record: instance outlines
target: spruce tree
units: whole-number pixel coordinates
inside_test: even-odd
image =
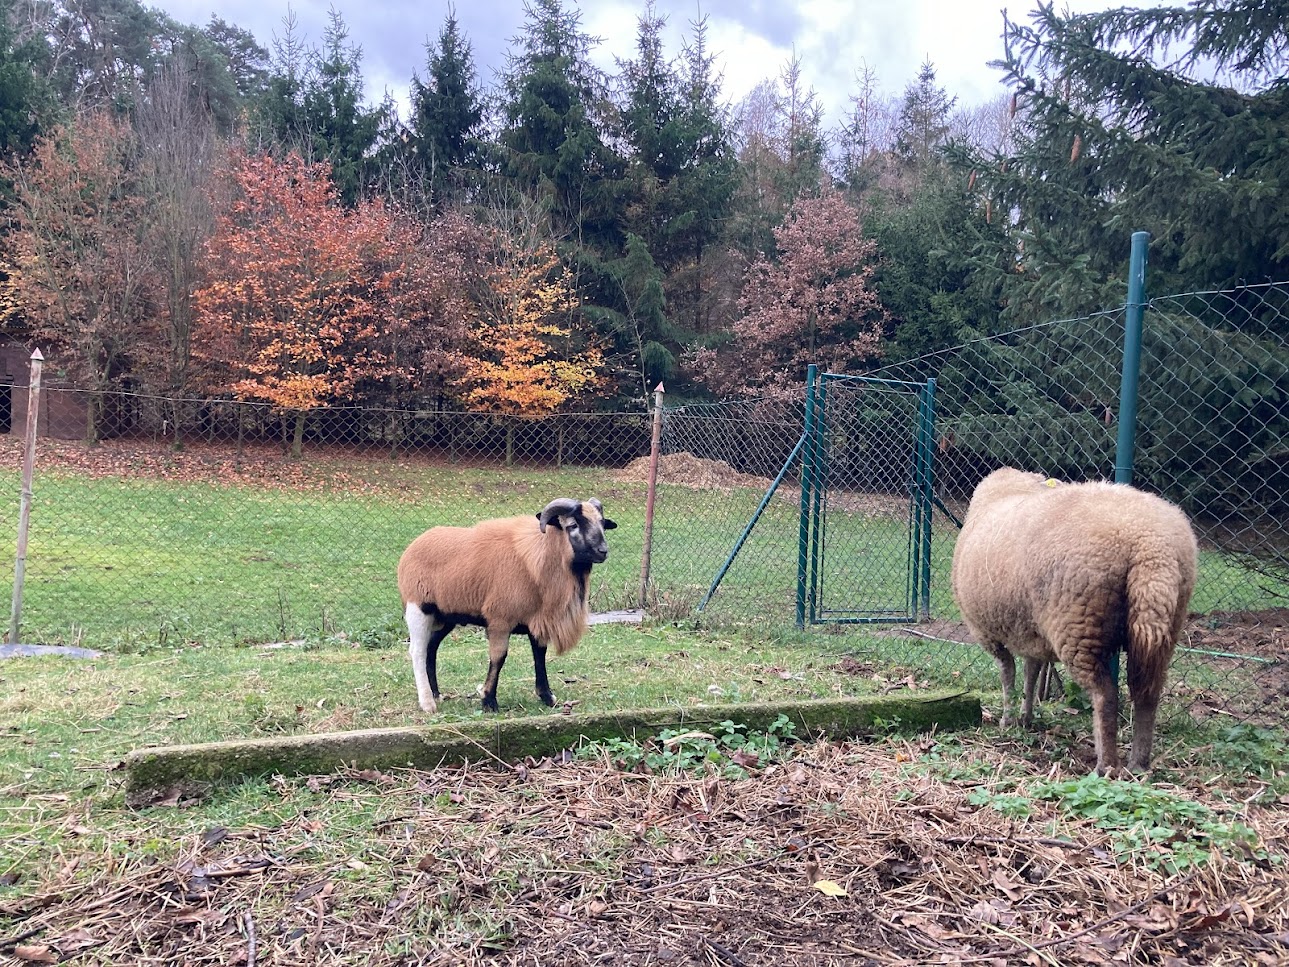
[[[1058,13],[1051,4],[1040,4],[1027,24],[1006,22],[1004,58],[997,63],[1015,94],[1015,149],[1006,155],[957,148],[953,158],[974,188],[983,216],[1010,224],[1010,253],[1019,264],[1002,280],[1014,313],[1025,321],[1052,313],[1088,312],[1122,301],[1130,232],[1151,232],[1150,277],[1154,293],[1289,279],[1289,126],[1289,86],[1283,79],[1289,36],[1289,3],[1284,0],[1199,0],[1184,7],[1124,8],[1079,15]]]
[[[36,37],[19,43],[11,23],[12,0],[0,0],[0,160],[26,157],[40,133],[44,123],[53,113],[52,97],[37,66],[48,61],[49,50],[43,39]],[[6,183],[0,179],[0,209],[7,195]]]
[[[636,58],[619,62],[622,90],[618,115],[626,167],[621,207],[628,237],[624,253],[612,266],[623,297],[611,319],[615,332],[631,337],[626,348],[638,361],[645,392],[660,379],[672,380],[680,346],[703,326],[710,270],[705,264],[706,253],[718,244],[733,193],[735,164],[725,112],[719,101],[719,80],[706,47],[706,20],[692,23],[694,34],[674,60],[666,58],[661,37],[666,20],[650,2],[638,21]]]
[[[510,191],[537,202],[545,212],[550,237],[555,239],[560,259],[569,270],[578,299],[572,329],[580,339],[594,339],[593,325],[599,326],[601,335],[615,342],[618,336],[607,316],[626,309],[614,265],[622,254],[623,240],[618,207],[622,161],[608,143],[612,110],[605,81],[590,59],[590,52],[598,40],[582,32],[579,12],[565,8],[562,0],[533,0],[525,5],[526,21],[523,33],[516,40],[502,84],[501,125],[497,147],[503,180],[500,192]]]
[[[707,44],[707,20],[705,16],[691,23],[692,34],[682,47],[679,67],[676,112],[673,125],[678,169],[674,181],[672,208],[676,215],[668,227],[667,286],[671,317],[688,329],[699,333],[710,326],[713,309],[713,253],[721,250],[732,208],[737,178],[737,164],[730,112],[721,95],[721,78]]]
[[[684,159],[678,128],[680,110],[678,80],[664,53],[661,34],[666,22],[650,0],[637,22],[636,58],[618,62],[623,89],[617,119],[624,151],[625,176],[620,201],[627,237],[624,252],[609,265],[618,290],[612,303],[600,315],[623,349],[637,364],[639,398],[646,399],[652,384],[670,377],[675,359],[671,328],[665,310],[664,271],[678,261],[673,235],[683,226],[677,178]]]
[[[303,104],[305,86],[311,82],[312,60],[303,36],[298,30],[296,14],[289,9],[282,20],[283,30],[282,35],[274,34],[264,83],[251,108],[248,136],[252,150],[293,149],[306,154],[310,148]]]
[[[906,88],[897,126],[895,148],[898,155],[919,170],[939,162],[938,148],[944,144],[950,132],[950,118],[957,100],[936,84],[936,73],[933,65],[928,61],[921,66],[916,83]]]
[[[498,137],[503,171],[521,191],[543,200],[549,207],[553,231],[581,250],[580,256],[618,249],[616,195],[621,163],[605,141],[609,105],[604,79],[590,60],[590,52],[599,40],[582,32],[579,11],[566,9],[562,0],[532,0],[526,3],[524,31],[514,40],[519,52],[512,52],[503,82],[502,127]]]
[[[311,145],[311,157],[315,160],[328,160],[332,167],[332,180],[346,205],[353,205],[372,174],[368,169],[367,158],[376,141],[382,122],[382,108],[370,108],[363,104],[362,49],[347,42],[349,33],[340,13],[332,7],[322,50],[314,53],[314,68],[303,90],[303,124]]]
[[[479,137],[483,118],[483,110],[470,43],[461,33],[454,9],[449,9],[436,45],[427,44],[427,81],[414,76],[411,85],[411,106],[410,139],[413,152],[409,163],[415,176],[428,192],[433,205],[439,206],[452,195],[468,191],[471,181],[470,171],[479,167],[480,159]]]

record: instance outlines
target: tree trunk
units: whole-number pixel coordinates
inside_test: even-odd
[[[302,410],[295,413],[294,430],[291,447],[291,458],[297,460],[301,458],[302,454],[302,444],[307,412]]]
[[[172,450],[177,452],[183,450],[184,446],[182,425],[181,421],[182,403],[179,398],[171,398],[169,407],[173,424],[173,438],[171,446]]]
[[[397,410],[390,414],[390,460],[397,460],[400,450],[400,446],[405,435],[405,417]]]
[[[86,410],[86,419],[85,442],[87,446],[96,446],[99,441],[99,432],[103,406],[102,395],[96,391],[91,391],[88,395]]]
[[[514,418],[507,419],[505,458],[505,464],[507,468],[513,466],[514,437],[515,427]]]
[[[704,265],[703,260],[704,250],[701,238],[696,247],[694,281],[694,317],[693,322],[694,332],[701,333],[705,331],[705,319],[703,309],[703,275]],[[648,395],[646,391],[646,400]]]

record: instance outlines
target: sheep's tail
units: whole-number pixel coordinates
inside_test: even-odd
[[[1130,563],[1127,578],[1127,681],[1131,695],[1158,696],[1162,691],[1168,667],[1186,617],[1187,608],[1195,580],[1195,562],[1186,560],[1178,549],[1162,542],[1155,544],[1137,549]]]

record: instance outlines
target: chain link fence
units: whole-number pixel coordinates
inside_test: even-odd
[[[822,471],[825,509],[820,530],[820,584],[848,596],[854,610],[917,582],[919,570],[930,567],[929,620],[876,629],[875,659],[935,678],[996,687],[996,669],[960,626],[948,579],[956,533],[975,483],[999,465],[1012,465],[1072,481],[1114,478],[1126,313],[1118,310],[971,340],[956,348],[876,369],[823,430],[830,459]],[[1268,285],[1227,292],[1196,293],[1152,299],[1145,317],[1133,483],[1176,502],[1191,515],[1202,544],[1201,567],[1189,624],[1173,668],[1172,707],[1280,722],[1289,710],[1289,357],[1289,285]],[[759,402],[685,408],[668,412],[662,465],[702,466],[709,478],[720,479],[720,465],[770,479],[788,465],[774,495],[706,608],[707,613],[733,620],[782,618],[798,581],[812,582],[816,550],[799,531],[802,458],[786,459],[804,429],[804,409],[779,411],[771,422]],[[678,604],[693,601],[721,550],[733,548],[755,502],[750,493],[729,504],[728,518],[710,510],[692,530],[684,553],[665,558]],[[882,380],[925,386],[934,379],[935,410],[929,539],[918,531],[919,473],[910,423],[876,391]],[[676,505],[691,499],[668,491]]]
[[[667,618],[688,618],[700,608],[717,618],[748,618],[769,623],[791,621],[794,605],[800,491],[798,461],[803,427],[800,402],[752,400],[689,404],[665,410],[662,432],[652,562],[650,611]],[[788,479],[770,491],[786,465]]]
[[[394,575],[399,554],[414,537],[429,527],[539,510],[555,496],[602,497],[612,514],[643,502],[644,483],[617,485],[609,474],[649,451],[650,416],[641,413],[571,413],[536,419],[425,409],[338,408],[311,412],[301,428],[299,457],[293,456],[297,428],[294,418],[261,405],[116,394],[104,398],[94,447],[82,443],[90,401],[83,391],[46,388],[42,395],[42,435],[37,442],[37,469],[21,620],[21,640],[123,650],[186,642],[249,643],[341,636],[374,644],[392,642],[404,634]],[[591,605],[605,610],[635,602],[641,550],[637,537],[619,542],[611,564],[596,570]],[[10,493],[17,494],[23,437],[0,436]],[[17,529],[18,503],[0,506],[0,525],[11,538]],[[25,387],[16,388],[14,415],[25,417]],[[1,566],[14,577],[13,550]],[[171,421],[177,412],[185,415],[178,433]]]
[[[118,393],[96,405],[98,447],[82,444],[92,400],[76,389],[45,389],[36,488],[22,617],[22,640],[126,650],[150,644],[267,642],[330,635],[385,644],[403,635],[392,570],[405,544],[427,527],[539,509],[553,496],[599,496],[619,522],[609,563],[596,569],[590,604],[599,611],[634,606],[638,599],[651,417],[646,412],[566,414],[530,419],[427,408],[338,408],[311,413],[302,423],[267,406]],[[1118,310],[970,340],[955,348],[826,385],[819,450],[806,446],[806,411],[801,401],[745,400],[668,407],[663,420],[647,609],[658,616],[788,626],[797,616],[870,623],[860,640],[878,663],[933,680],[996,688],[995,667],[959,626],[947,578],[957,527],[976,481],[1005,463],[1071,480],[1106,479],[1113,474],[1125,315]],[[1146,314],[1134,483],[1178,502],[1194,519],[1204,549],[1191,620],[1171,677],[1174,707],[1267,719],[1289,711],[1289,671],[1284,660],[1289,610],[1289,285],[1154,298]],[[0,437],[10,494],[19,492],[24,386],[7,387],[10,434]],[[918,393],[934,379],[934,422],[923,424]],[[0,529],[17,532],[18,501],[0,506]],[[818,478],[802,506],[802,467],[813,460]],[[13,579],[13,553],[1,565]]]

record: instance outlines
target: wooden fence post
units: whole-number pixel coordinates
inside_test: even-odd
[[[19,520],[11,616],[8,639],[8,644],[17,644],[21,611],[28,539],[36,442],[40,401],[40,390],[43,356],[38,348],[32,353],[26,420],[26,433]]]
[[[665,391],[664,385],[660,382],[655,389],[655,397],[651,441],[651,448],[644,527],[641,574],[638,598],[638,607],[642,610],[646,607],[648,585],[650,578],[653,526],[658,464],[660,453],[663,406]]]

